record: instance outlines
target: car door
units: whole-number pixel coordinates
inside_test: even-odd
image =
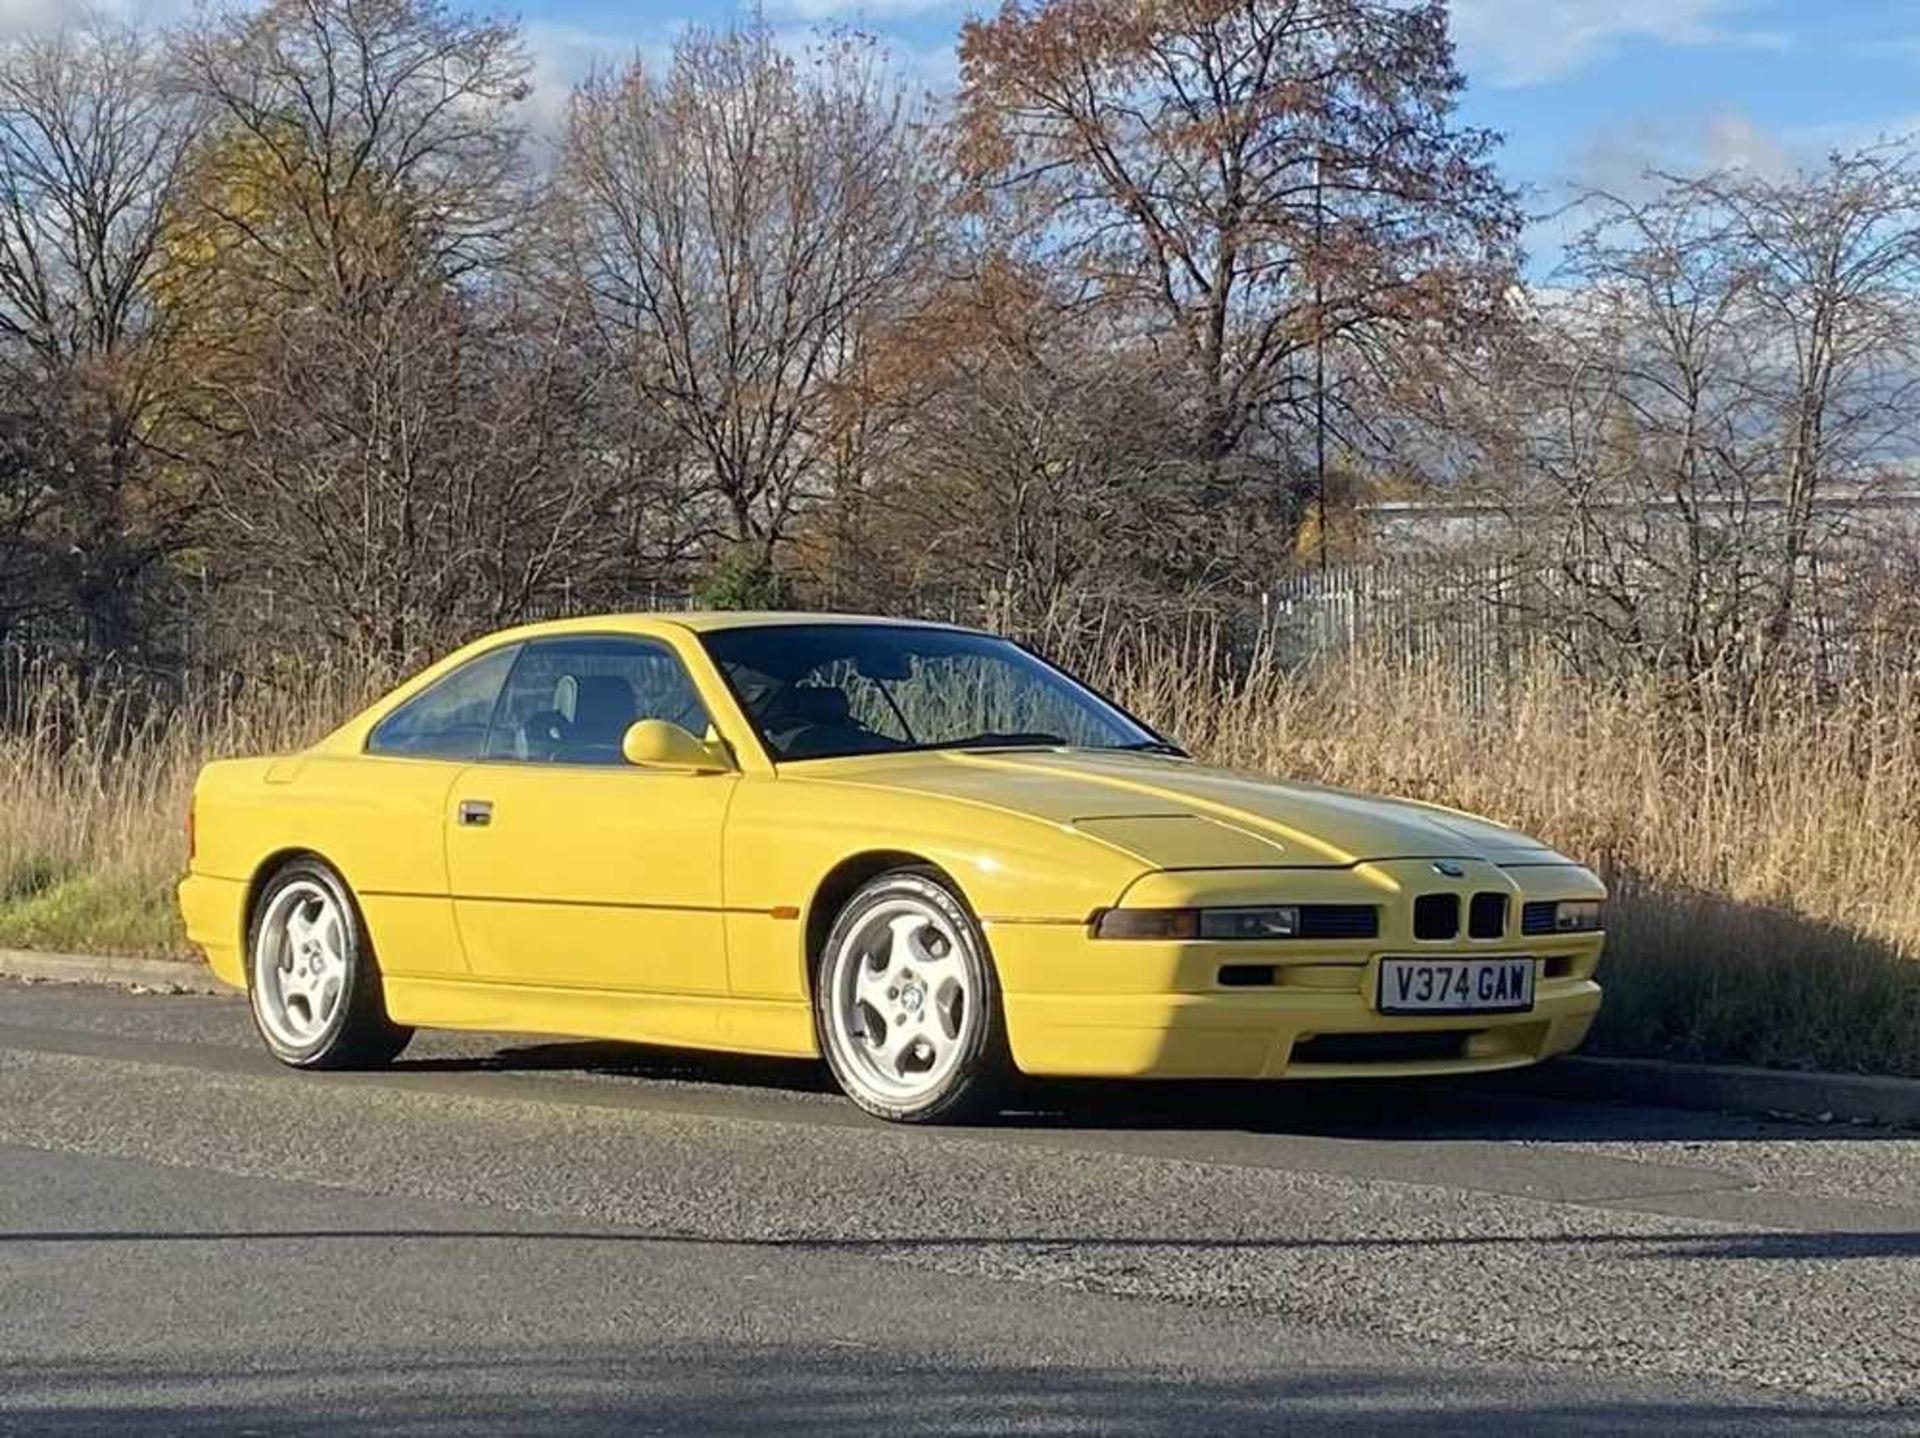
[[[721,826],[738,778],[732,774],[686,774],[629,765],[620,752],[625,730],[640,719],[664,719],[704,735],[709,718],[678,656],[664,643],[634,635],[575,635],[527,642],[522,648],[496,708],[484,756],[461,773],[451,791],[448,867],[459,931],[474,976],[503,983],[630,992],[721,994],[727,991],[721,868]]]
[[[483,752],[493,712],[520,648],[509,643],[472,658],[399,704],[371,729],[361,754],[305,754],[281,762],[269,775],[268,784],[284,783],[300,813],[300,840],[337,866],[352,886],[383,969],[391,977],[458,977],[468,972],[449,893],[446,860],[449,796],[460,773]]]

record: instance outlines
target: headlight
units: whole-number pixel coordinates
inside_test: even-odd
[[[1596,900],[1562,901],[1555,905],[1554,918],[1554,931],[1562,933],[1599,931],[1602,926],[1602,903]]]
[[[1227,940],[1255,940],[1297,937],[1299,930],[1299,909],[1294,906],[1270,906],[1262,907],[1200,909],[1199,933],[1201,938]]]
[[[1092,928],[1096,938],[1177,940],[1200,939],[1229,941],[1287,939],[1299,936],[1299,909],[1295,906],[1261,906],[1255,907],[1156,909],[1111,909],[1096,915]]]

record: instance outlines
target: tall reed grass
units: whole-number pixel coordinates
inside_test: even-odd
[[[1223,665],[1213,639],[1201,633],[1175,648],[1112,649],[1095,682],[1212,762],[1370,792],[1403,795],[1483,814],[1540,836],[1598,869],[1612,887],[1606,1005],[1594,1042],[1615,1051],[1802,1067],[1853,1068],[1920,1075],[1920,679],[1908,668],[1872,669],[1835,694],[1788,686],[1761,696],[1708,681],[1679,686],[1651,675],[1596,686],[1542,652],[1497,675],[1472,674],[1445,660],[1409,664],[1353,653],[1298,673],[1267,664]]]
[[[1596,1042],[1618,1051],[1920,1074],[1920,679],[1901,669],[1872,673],[1838,694],[1779,693],[1760,703],[1703,685],[1677,691],[1652,677],[1595,687],[1541,654],[1499,675],[1469,675],[1446,661],[1411,663],[1344,654],[1305,671],[1228,660],[1214,635],[1198,631],[1185,638],[1102,644],[1067,660],[1126,706],[1212,763],[1438,802],[1508,821],[1597,866],[1614,887],[1605,1010]],[[372,664],[318,655],[298,662],[251,662],[155,701],[149,687],[44,667],[8,673],[0,713],[0,944],[155,954],[185,953],[169,889],[184,861],[183,815],[195,770],[210,756],[299,748],[387,686],[394,677]]]
[[[57,664],[0,658],[0,945],[175,957],[188,952],[171,889],[185,866],[185,821],[193,780],[204,761],[222,756],[290,751],[311,742],[383,690],[393,677],[379,665],[335,656],[262,656],[228,671],[158,681],[147,675],[108,670],[84,676]]]

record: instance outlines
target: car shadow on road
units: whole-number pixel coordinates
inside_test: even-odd
[[[1499,1371],[1464,1389],[1431,1370],[1380,1363],[1326,1363],[1298,1369],[1194,1373],[1180,1369],[957,1360],[866,1345],[802,1341],[778,1345],[641,1343],[610,1349],[529,1348],[446,1358],[330,1343],[326,1356],[245,1363],[0,1363],[0,1429],[52,1435],[134,1432],[180,1434],[245,1432],[267,1438],[331,1431],[424,1434],[488,1432],[838,1435],[855,1431],[910,1436],[1008,1433],[1129,1435],[1299,1432],[1393,1438],[1514,1432],[1563,1438],[1659,1438],[1672,1434],[1897,1432],[1883,1410],[1727,1396],[1688,1401],[1604,1390],[1555,1392],[1531,1374]]]
[[[1168,1130],[1406,1141],[1470,1140],[1539,1142],[1705,1142],[1777,1139],[1809,1141],[1920,1140],[1914,1132],[1873,1126],[1556,1099],[1534,1091],[1527,1070],[1454,1079],[1323,1080],[1291,1082],[1109,1081],[1026,1080],[1014,1086],[988,1126],[1034,1130]],[[581,1075],[691,1086],[721,1093],[833,1100],[849,1112],[821,1063],[606,1042],[557,1041],[506,1045],[488,1053],[404,1058],[393,1068],[411,1072]]]
[[[1376,1235],[1354,1237],[1094,1234],[1064,1238],[1057,1233],[922,1233],[852,1237],[720,1236],[643,1230],[344,1227],[256,1230],[209,1228],[165,1230],[45,1229],[0,1231],[0,1246],[203,1243],[257,1243],[271,1247],[292,1242],[552,1242],[568,1244],[656,1244],[778,1250],[797,1253],[926,1254],[932,1250],[1032,1250],[1036,1255],[1056,1252],[1065,1242],[1085,1249],[1227,1252],[1276,1255],[1327,1250],[1350,1250],[1382,1253],[1455,1249],[1549,1249],[1561,1247],[1603,1251],[1613,1258],[1652,1260],[1679,1259],[1805,1262],[1810,1261],[1920,1259],[1920,1232],[1819,1230],[1635,1232],[1585,1231],[1549,1234]]]
[[[1091,1129],[1195,1129],[1270,1135],[1407,1141],[1642,1142],[1701,1143],[1764,1140],[1917,1140],[1920,1134],[1885,1127],[1558,1098],[1534,1091],[1525,1072],[1467,1078],[1163,1084],[1055,1083],[1035,1085],[1001,1121],[1042,1127],[1062,1126]]]
[[[605,1041],[555,1041],[504,1046],[484,1055],[402,1057],[390,1066],[397,1071],[468,1073],[473,1072],[579,1074],[735,1089],[757,1089],[794,1094],[831,1094],[838,1093],[823,1065],[815,1062],[649,1046]]]

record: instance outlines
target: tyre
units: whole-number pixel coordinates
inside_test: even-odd
[[[821,1048],[839,1087],[862,1109],[886,1120],[905,1122],[959,1121],[989,1113],[1009,1073],[997,982],[983,934],[968,908],[940,874],[927,868],[904,868],[884,873],[861,888],[839,912],[819,957],[814,990],[815,1023]]]
[[[358,907],[344,881],[328,864],[314,858],[289,861],[273,874],[256,903],[248,934],[248,988],[255,1025],[272,1054],[291,1066],[316,1069],[378,1066],[400,1054],[413,1032],[387,1019],[379,973]]]

